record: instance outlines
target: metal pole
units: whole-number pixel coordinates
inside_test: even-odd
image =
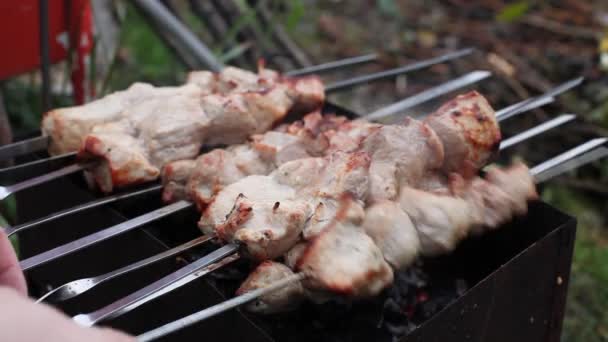
[[[158,0],[134,0],[135,5],[148,14],[150,18],[158,22],[159,25],[166,30],[169,35],[190,51],[195,58],[204,66],[213,71],[219,71],[224,67],[213,54],[211,50],[200,41],[197,36],[182,23],[165,7]]]
[[[49,41],[49,28],[48,5],[48,0],[39,0],[39,29],[40,51],[40,59],[42,78],[42,86],[41,90],[42,94],[42,108],[44,112],[48,111],[50,108],[50,64]]]

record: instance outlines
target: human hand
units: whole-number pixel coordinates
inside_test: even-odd
[[[0,341],[36,342],[40,341],[51,342],[128,342],[135,341],[133,338],[118,332],[108,329],[82,327],[58,311],[44,304],[36,304],[27,297],[27,289],[25,279],[12,246],[4,231],[0,227]]]
[[[13,289],[6,287],[0,287],[0,340],[7,341],[38,342],[38,341],[53,342],[130,342],[135,341],[133,338],[113,330],[98,328],[88,328],[80,326],[56,310],[47,305],[35,303]]]
[[[2,228],[0,228],[0,286],[6,286],[14,289],[22,295],[27,295],[27,288],[24,276],[20,268],[18,260],[13,248],[7,236]]]

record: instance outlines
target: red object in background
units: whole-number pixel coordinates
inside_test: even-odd
[[[72,50],[72,84],[74,91],[74,99],[76,103],[82,103],[90,96],[94,95],[92,92],[94,88],[89,86],[87,80],[87,71],[94,40],[93,33],[93,23],[90,0],[49,0],[49,19],[50,55],[51,63],[55,63],[67,58],[71,47],[69,41],[78,43]],[[20,0],[18,1],[0,1],[0,48],[2,52],[0,59],[0,80],[5,79],[40,68],[39,13],[38,0]]]

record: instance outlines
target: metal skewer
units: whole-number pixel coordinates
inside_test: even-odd
[[[503,140],[500,145],[500,150],[505,149],[518,143],[540,134],[546,131],[564,124],[569,122],[575,119],[577,115],[571,114],[564,114],[527,130],[507,139]]]
[[[200,272],[209,273],[210,271],[207,267],[223,259],[228,256],[235,254],[238,250],[240,246],[233,244],[228,244],[212,252],[204,257],[153,283],[101,309],[91,313],[76,315],[73,319],[80,324],[86,326],[91,326],[103,320],[112,318],[129,311],[142,304],[142,300],[150,296],[177,281],[195,272]]]
[[[555,96],[573,88],[577,86],[583,82],[584,77],[578,77],[553,88],[550,90],[539,96],[533,97],[523,101],[515,105],[510,108],[507,108],[503,111],[497,112],[497,116],[502,120],[508,119],[519,112],[523,108],[525,108],[535,102],[547,98]]]
[[[298,273],[274,283],[266,287],[255,290],[233,298],[177,320],[147,332],[137,337],[138,341],[145,342],[153,340],[184,328],[252,301],[260,297],[271,293],[281,289],[295,282],[301,281],[306,278],[306,274],[302,273]],[[529,169],[537,184],[550,178],[542,177],[543,173],[552,171],[552,177],[565,172],[602,157],[608,155],[608,148],[602,146],[608,139],[604,138],[598,138],[587,142]],[[587,156],[592,153],[592,157]]]
[[[149,265],[173,256],[192,248],[200,245],[212,239],[210,236],[202,236],[197,238],[176,247],[170,249],[158,254],[102,275],[72,281],[50,291],[38,299],[36,302],[49,301],[54,301],[52,302],[67,300],[83,293],[97,286],[110,280],[136,270],[140,269]]]
[[[378,59],[379,55],[375,53],[369,54],[353,57],[343,59],[335,61],[319,64],[314,66],[306,67],[296,70],[288,71],[284,74],[291,77],[300,76],[317,73],[329,71],[345,67],[347,67],[373,62]]]
[[[66,154],[57,155],[46,158],[36,160],[0,169],[0,174],[8,173],[10,172],[14,172],[21,169],[32,167],[38,165],[54,162],[57,162],[73,158],[77,155],[77,152],[64,153]]]
[[[478,82],[491,76],[491,72],[478,70],[466,74],[456,79],[444,83],[439,86],[431,88],[420,93],[413,97],[411,97],[375,111],[368,115],[365,115],[364,118],[373,121],[389,116],[391,116],[402,111],[416,106],[420,104],[458,89]]]
[[[50,250],[24,260],[20,262],[20,267],[25,271],[48,262],[80,250],[132,230],[143,225],[161,218],[193,206],[192,203],[185,201],[179,201],[145,214],[90,235],[86,236]]]
[[[83,170],[92,165],[89,164],[73,164],[52,172],[36,177],[27,180],[8,186],[0,186],[0,202],[16,192],[36,186],[40,184],[48,182],[52,180],[66,176]]]
[[[54,213],[45,217],[28,222],[15,226],[9,227],[5,227],[5,233],[9,236],[13,235],[45,223],[53,221],[63,217],[94,208],[121,200],[136,197],[147,194],[158,192],[162,189],[162,185],[154,185],[154,186],[144,189],[132,192],[121,194],[117,194],[109,196],[80,205]]]
[[[475,49],[467,48],[436,57],[424,60],[411,64],[400,67],[379,72],[361,76],[329,84],[325,88],[327,93],[341,90],[370,82],[397,76],[428,67],[437,64],[463,57],[472,53]],[[48,136],[41,136],[1,146],[0,147],[0,160],[7,159],[46,149],[49,145],[50,141]],[[369,59],[370,55],[360,57],[350,58],[322,64],[303,69],[287,72],[288,77],[300,74],[306,74],[314,71],[319,72],[330,70],[340,67],[359,64],[363,60]],[[13,169],[26,166],[16,165]],[[66,154],[54,157],[64,157]]]
[[[152,287],[149,289],[151,294],[147,295],[143,295],[140,291],[141,302],[133,302],[131,309],[133,309],[137,306],[141,305],[146,302],[170,292],[183,286],[197,279],[202,275],[193,270],[192,273],[184,277],[169,284],[164,282],[160,282],[158,286],[163,288],[159,291],[158,288]],[[239,258],[239,254],[234,254],[236,255],[231,255],[229,260],[223,260],[216,264],[215,270]],[[528,138],[532,136],[531,135],[526,132],[519,133]],[[525,139],[517,139],[519,143]],[[128,310],[124,310],[120,313],[126,313]],[[113,317],[117,317],[119,314],[113,314]],[[70,283],[62,286],[63,287],[69,286]]]

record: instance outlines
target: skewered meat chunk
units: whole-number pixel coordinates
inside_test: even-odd
[[[435,133],[424,123],[413,119],[407,118],[402,125],[382,126],[363,141],[363,148],[371,157],[370,176],[370,201],[391,200],[396,198],[401,186],[415,186],[428,174],[440,168],[444,160],[444,150],[441,142]]]
[[[238,92],[253,91],[257,90],[266,83],[270,83],[278,78],[278,73],[267,69],[259,69],[257,74],[246,70],[229,66],[224,68],[221,72],[217,73],[209,71],[193,71],[188,73],[186,83],[195,84],[208,93],[227,94],[231,92]]]
[[[303,242],[299,242],[292,247],[284,256],[284,262],[286,266],[293,270],[296,266],[299,260],[302,256],[308,245],[307,242],[301,241]]]
[[[362,224],[364,231],[371,237],[382,252],[386,261],[395,269],[399,269],[412,263],[417,256],[420,250],[420,242],[417,231],[409,216],[400,208],[399,204],[393,201],[383,201],[374,204],[365,211],[365,218]]]
[[[427,117],[425,121],[436,133],[442,141],[444,146],[446,159],[442,169],[446,173],[457,172],[469,177],[474,176],[480,168],[486,164],[493,153],[497,152],[501,138],[500,130],[493,110],[485,98],[477,92],[473,91],[466,94],[458,96],[440,107],[437,111]]]
[[[214,233],[224,241],[232,242],[237,241],[243,244],[250,255],[257,260],[273,259],[287,252],[298,240],[303,229],[319,229],[306,224],[311,221],[323,226],[327,223],[310,218],[313,213],[313,208],[321,201],[330,200],[338,194],[347,192],[364,196],[367,189],[366,172],[369,165],[369,160],[364,152],[350,153],[337,152],[325,158],[310,158],[294,160],[283,165],[269,176],[250,176],[228,186],[217,195],[214,200],[206,209],[199,224],[205,233]]]
[[[306,286],[313,289],[328,290],[340,294],[363,297],[376,295],[393,281],[393,273],[391,268],[384,258],[381,251],[360,226],[362,217],[346,213],[358,204],[350,200],[348,205],[342,205],[335,218],[322,233],[313,240],[296,265],[296,269],[307,274]]]
[[[154,99],[136,106],[134,110],[141,108],[146,110],[150,113],[139,120],[127,118],[121,121],[93,127],[93,132],[86,137],[80,157],[84,159],[93,158],[101,158],[104,162],[93,168],[91,172],[100,189],[105,192],[110,192],[114,187],[140,183],[156,179],[160,173],[160,166],[176,159],[187,159],[197,155],[200,148],[200,142],[205,135],[209,122],[209,118],[199,105],[197,96],[177,96],[166,99]]]
[[[187,186],[187,196],[183,196],[189,198],[195,201],[201,209],[210,202],[215,194],[224,187],[237,181],[248,175],[263,174],[269,173],[271,169],[271,164],[262,159],[258,153],[248,145],[238,145],[223,149],[215,149],[208,153],[203,154],[194,162],[194,166],[190,175],[186,178]]]
[[[287,311],[298,306],[305,297],[303,288],[300,282],[296,282],[270,294],[260,297],[251,303],[246,305],[246,309],[252,312],[259,313],[268,314]],[[294,274],[290,268],[278,262],[266,261],[261,264],[250,274],[237,291],[237,295],[252,291],[256,289],[263,288],[277,281],[281,280]]]
[[[298,240],[306,220],[310,215],[310,208],[307,202],[296,199],[294,189],[284,185],[280,184],[270,177],[257,175],[247,177],[225,188],[206,209],[199,223],[202,230],[208,234],[215,234],[225,242],[241,242],[251,257],[257,260],[273,259],[287,252]]]
[[[84,137],[97,125],[120,120],[124,116],[123,111],[129,107],[153,99],[164,99],[179,95],[194,95],[200,93],[200,89],[193,85],[186,85],[178,87],[157,87],[144,83],[136,83],[125,90],[114,93],[84,105],[55,109],[45,113],[41,123],[42,134],[49,136],[51,141],[49,148],[50,154],[61,154],[76,151],[81,147]]]
[[[163,201],[168,203],[187,198],[187,190],[186,185],[192,174],[196,170],[197,162],[196,160],[191,160],[187,159],[185,160],[180,160],[169,163],[162,170],[161,176],[162,182],[162,197]]]
[[[167,101],[158,100],[145,114],[139,114],[139,121],[128,117],[123,120],[120,128],[115,124],[95,127],[92,133],[85,138],[83,148],[80,152],[80,158],[100,158],[106,161],[93,169],[95,179],[102,191],[109,192],[113,187],[154,180],[159,176],[162,167],[172,161],[184,159],[192,159],[198,155],[201,145],[232,144],[242,142],[250,135],[267,131],[277,121],[283,118],[297,103],[303,95],[297,93],[296,86],[300,83],[311,85],[319,80],[312,78],[303,78],[273,84],[268,88],[256,92],[231,93],[227,95],[187,96],[172,97]],[[134,138],[143,153],[133,153],[119,140],[127,140],[130,144],[135,143]],[[147,172],[142,172],[137,168],[143,168]],[[322,92],[317,98],[323,98]],[[318,101],[317,108],[322,103]]]
[[[169,98],[178,95],[196,95],[200,96],[217,93],[225,95],[231,92],[253,91],[265,88],[279,79],[275,72],[265,69],[256,74],[245,70],[232,67],[227,67],[217,74],[207,71],[199,71],[190,73],[186,85],[178,87],[157,87],[144,83],[136,83],[124,91],[119,91],[87,104],[83,105],[52,110],[45,114],[41,124],[41,129],[44,135],[49,135],[52,141],[48,151],[52,154],[59,154],[76,151],[81,147],[84,138],[95,126],[120,120],[129,115],[123,111],[134,105],[153,99]],[[318,97],[323,94],[323,89],[319,94],[319,83],[313,80],[309,80],[297,85],[302,89],[301,102],[308,104],[318,103],[324,101]]]
[[[163,200],[170,202],[182,199],[194,200],[201,208],[208,204],[216,193],[226,186],[249,175],[267,175],[278,166],[288,161],[305,157],[321,155],[327,152],[328,141],[322,130],[329,129],[344,121],[346,118],[329,115],[323,116],[318,112],[313,112],[305,116],[301,121],[288,125],[283,125],[276,130],[253,136],[247,144],[231,146],[225,149],[215,149],[198,157],[195,163],[178,161],[170,163],[165,166],[162,174],[163,184],[167,185],[163,193]]]
[[[454,249],[457,243],[470,233],[480,233],[487,229],[495,228],[508,221],[515,216],[524,214],[527,210],[527,202],[538,197],[531,174],[526,166],[518,163],[508,168],[501,169],[497,168],[491,169],[485,179],[476,178],[469,182],[459,184],[455,187],[453,196],[426,192],[410,188],[402,189],[399,200],[400,206],[410,217],[418,232],[421,244],[421,254],[431,256],[447,253]]]
[[[306,201],[296,200],[268,201],[251,201],[246,197],[241,195],[237,199],[236,203],[223,224],[218,225],[215,230],[218,237],[226,241],[237,241],[246,246],[246,250],[251,257],[256,260],[265,260],[277,258],[289,250],[299,239],[303,226],[310,214],[310,207]]]
[[[426,256],[432,256],[448,252],[455,248],[456,244],[466,236],[470,227],[471,215],[476,214],[471,206],[465,199],[449,196],[429,193],[424,191],[411,188],[403,188],[400,195],[399,204],[401,208],[410,218],[417,230],[421,246],[421,253]],[[473,220],[477,222],[478,218]]]
[[[324,294],[328,292],[355,297],[375,295],[392,281],[392,270],[381,266],[382,255],[393,269],[407,268],[418,254],[432,256],[450,252],[460,240],[476,227],[502,223],[521,213],[527,202],[536,198],[533,180],[527,168],[522,164],[516,164],[510,167],[490,169],[486,179],[478,178],[463,183],[460,176],[453,195],[443,195],[410,188],[403,188],[398,202],[392,201],[377,202],[365,210],[365,217],[358,211],[346,214],[358,205],[350,198],[342,199],[336,216],[324,231],[309,243],[299,242],[286,254],[285,261],[288,266],[295,265],[295,270],[306,273],[307,279],[303,282],[305,295],[310,299],[312,294]],[[485,212],[499,209],[500,220],[486,221]],[[502,196],[496,197],[492,192],[504,188],[514,197],[506,200]]]

